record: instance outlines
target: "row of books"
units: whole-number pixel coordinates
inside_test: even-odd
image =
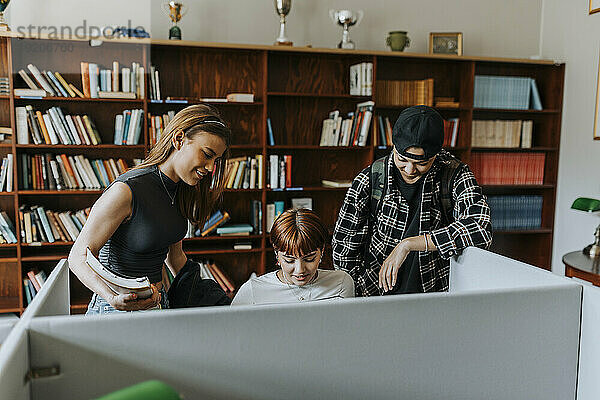
[[[25,306],[27,306],[31,303],[33,299],[41,289],[41,288],[47,279],[47,276],[44,270],[38,271],[37,269],[33,269],[27,272],[26,277],[23,278],[24,292]]]
[[[382,80],[376,82],[376,91],[375,95],[377,103],[389,106],[403,106],[422,105],[433,106],[434,92],[434,79],[430,78],[421,80],[406,80],[390,81]]]
[[[81,69],[83,93],[85,97],[96,98],[125,98],[132,99],[145,97],[145,84],[144,80],[145,74],[144,68],[140,63],[132,62],[131,68],[127,67],[121,68],[119,61],[113,61],[112,69],[108,68],[101,68],[97,63],[80,62]]]
[[[116,114],[115,121],[114,145],[136,145],[140,143],[144,116],[144,112],[143,109],[135,109],[131,110],[124,110],[122,114]]]
[[[444,136],[443,147],[456,147],[458,137],[459,127],[459,118],[451,118],[444,121]]]
[[[41,242],[52,243],[57,241],[66,242],[71,242],[75,240],[81,231],[86,221],[91,209],[87,208],[82,210],[74,211],[64,211],[60,212],[47,210],[42,206],[37,205],[31,206],[22,205],[19,209],[19,216],[21,232],[21,241],[24,243],[37,243]]]
[[[235,291],[235,287],[233,284],[215,263],[213,260],[202,260],[198,262],[200,266],[201,277],[204,279],[211,279],[218,283],[223,290],[227,295],[231,294]]]
[[[230,159],[227,162],[225,177],[225,187],[229,189],[263,189],[263,156],[259,154],[254,157],[238,157]]]
[[[152,65],[150,67],[150,96],[151,100],[160,100],[161,98],[160,82],[159,77],[159,72],[156,66]]]
[[[373,63],[369,62],[362,62],[362,63],[351,65],[349,70],[350,74],[349,85],[349,94],[359,96],[372,96],[373,70]]]
[[[501,152],[497,153],[491,152],[489,153],[476,153],[472,155],[472,161],[471,166],[479,184],[486,185],[542,185],[544,181],[545,153],[519,153]]]
[[[474,147],[482,147],[531,148],[532,142],[533,120],[473,120],[472,125],[472,132],[471,145]]]
[[[227,224],[231,218],[228,211],[216,210],[209,218],[201,228],[197,229],[192,233],[189,229],[187,237],[205,237],[211,234],[216,234],[220,236],[248,236],[252,233],[256,233],[260,232],[260,224],[259,220],[251,222],[254,224],[241,223],[231,224]],[[252,208],[251,212],[256,212],[259,219],[261,218],[260,211],[260,201],[253,200]]]
[[[538,229],[541,227],[542,215],[543,195],[508,195],[506,196],[488,196],[487,202],[491,210],[491,216],[492,226],[494,230],[515,230]]]
[[[323,121],[319,146],[366,146],[375,103],[371,101],[361,103],[357,104],[356,111],[348,114],[346,119],[343,118],[339,110],[334,110],[329,113],[329,117]]]
[[[10,93],[10,86],[9,79],[10,78],[2,76],[4,77],[0,77],[0,95],[9,95]]]
[[[285,211],[285,205],[284,201],[275,201],[272,203],[268,203],[266,206],[266,229],[267,233],[270,233],[274,222],[277,217]]]
[[[374,146],[393,146],[392,137],[393,125],[390,120],[388,116],[379,115],[373,120],[375,133],[374,138]]]
[[[124,159],[89,159],[81,155],[51,154],[21,154],[20,187],[25,190],[58,190],[81,189],[99,189],[108,187],[117,177],[129,168]]]
[[[10,153],[3,157],[0,169],[0,192],[4,191],[8,192],[12,192],[13,188],[13,175],[14,165],[13,167],[14,161],[13,155],[14,154]]]
[[[41,71],[34,64],[27,64],[27,71],[21,68],[18,73],[29,89],[22,89],[18,88],[14,89],[15,96],[27,96],[40,97],[51,96],[74,97],[78,96],[83,97],[83,94],[72,84],[67,82],[60,73],[45,70]]]
[[[531,108],[535,110],[542,110],[542,104],[535,79],[527,77],[494,76],[482,75],[476,75],[474,86],[474,108],[481,108],[518,109],[522,110]]]
[[[149,144],[152,145],[156,144],[160,139],[165,129],[168,124],[175,116],[176,112],[171,110],[164,114],[160,115],[154,115],[148,114],[149,125]]]
[[[267,188],[276,189],[280,189],[292,187],[292,155],[283,155],[271,154],[268,161],[266,183],[267,181]]]
[[[53,107],[47,110],[43,115],[41,111],[35,111],[31,105],[23,107],[16,107],[17,144],[29,144],[31,139],[34,144],[63,145],[97,145],[102,143],[100,135],[92,119],[85,115],[71,115],[65,114],[60,107]]]
[[[17,243],[17,240],[15,227],[8,215],[4,210],[0,210],[0,243],[5,243],[12,244]]]

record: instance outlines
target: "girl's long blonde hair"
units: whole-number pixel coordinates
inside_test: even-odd
[[[231,131],[216,109],[208,105],[202,104],[188,106],[179,112],[175,116],[167,125],[158,142],[153,146],[148,155],[142,163],[135,167],[135,169],[144,168],[161,164],[166,161],[175,149],[174,144],[174,137],[182,131],[185,137],[191,140],[197,135],[202,132],[215,135],[223,139],[226,145],[227,149],[221,158],[216,161],[212,175],[212,179],[202,179],[194,187],[181,182],[177,194],[177,204],[182,215],[195,225],[203,224],[211,213],[214,206],[222,194],[224,186],[224,176],[226,161],[228,156],[231,139]]]

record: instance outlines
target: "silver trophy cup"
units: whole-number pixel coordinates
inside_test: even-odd
[[[290,12],[291,8],[291,0],[274,0],[275,9],[280,18],[280,27],[279,36],[276,40],[275,45],[287,45],[291,46],[293,43],[287,38],[285,30],[286,16]]]
[[[362,19],[364,15],[362,10],[355,11],[349,10],[329,10],[329,14],[333,22],[343,26],[342,40],[337,47],[344,49],[355,49],[355,43],[349,39],[349,27],[358,24]]]

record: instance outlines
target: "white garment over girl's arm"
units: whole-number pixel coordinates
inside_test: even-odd
[[[250,305],[255,304],[252,287],[251,281],[249,280],[241,286],[233,300],[230,306],[243,305]]]
[[[355,297],[355,291],[354,282],[352,278],[349,274],[345,273],[344,272],[345,276],[341,284],[340,297],[344,298],[348,298]]]

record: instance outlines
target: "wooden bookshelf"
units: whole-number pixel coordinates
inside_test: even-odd
[[[45,38],[16,39],[13,34],[0,35],[0,76],[9,76],[12,88],[26,88],[17,71],[31,62],[39,68],[60,72],[67,80],[81,89],[79,62],[86,61],[109,67],[115,59],[123,65],[139,62],[149,71],[150,63],[159,69],[163,100],[135,99],[20,98],[0,95],[0,126],[15,126],[15,107],[30,104],[42,112],[53,106],[60,106],[66,113],[91,115],[105,144],[99,146],[23,145],[14,143],[0,144],[0,155],[15,155],[14,192],[0,194],[0,209],[5,210],[13,220],[19,233],[18,208],[24,204],[39,204],[53,210],[78,210],[92,205],[102,192],[85,190],[58,191],[18,189],[18,155],[54,152],[80,154],[92,158],[143,158],[149,149],[148,116],[179,110],[204,98],[221,98],[232,92],[254,93],[254,103],[212,103],[232,126],[234,157],[277,154],[292,154],[292,189],[226,190],[220,207],[230,213],[232,222],[246,222],[249,218],[252,200],[261,200],[263,209],[263,232],[266,232],[266,204],[281,199],[288,208],[293,197],[312,197],[314,207],[331,233],[347,188],[322,188],[321,179],[350,180],[376,159],[389,153],[390,147],[374,145],[372,128],[366,147],[319,147],[322,122],[331,110],[338,109],[344,114],[355,109],[357,104],[377,96],[349,96],[349,66],[362,62],[373,62],[373,80],[415,80],[433,78],[435,97],[454,97],[460,107],[440,107],[443,118],[460,118],[457,147],[447,149],[468,164],[472,154],[490,152],[544,153],[546,158],[543,185],[484,185],[484,193],[496,195],[534,194],[543,196],[542,223],[539,229],[497,231],[494,236],[493,251],[549,270],[551,261],[565,65],[546,60],[505,59],[354,50],[322,49],[153,40],[127,40],[105,41],[99,46],[90,46],[86,40],[53,40]],[[238,287],[254,272],[260,275],[276,268],[267,233],[242,237],[209,237],[184,240],[184,250],[192,257],[213,259]],[[50,272],[58,260],[67,256],[72,242],[25,244],[18,233],[18,244],[0,246],[0,312],[20,312],[24,310],[23,276],[32,266]],[[475,75],[527,76],[536,79],[544,109],[539,111],[473,108]],[[471,147],[471,122],[477,119],[530,119],[534,121],[533,147],[529,149]],[[113,146],[114,115],[132,107],[144,109],[144,129],[140,144],[135,146]],[[71,281],[72,312],[83,312],[91,294],[73,275]],[[389,117],[393,123],[405,107],[375,103],[375,114]],[[251,241],[252,250],[234,251],[233,244],[237,240]],[[276,146],[268,146],[266,119],[271,119]],[[323,265],[331,267],[331,249],[328,245]],[[167,101],[167,96],[185,101]],[[146,94],[150,85],[147,77]]]

